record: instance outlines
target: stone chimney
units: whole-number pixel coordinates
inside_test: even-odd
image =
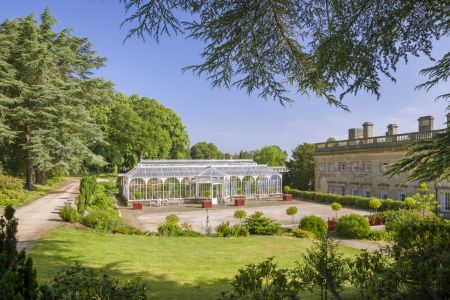
[[[369,122],[365,122],[363,125],[363,138],[369,138],[373,137],[373,123]]]
[[[424,132],[433,130],[434,121],[434,117],[432,116],[423,116],[418,119],[419,131],[420,132]]]
[[[392,136],[397,134],[397,130],[398,126],[395,124],[390,124],[386,127],[388,128],[387,135],[388,136]]]
[[[363,137],[363,132],[362,128],[352,128],[348,130],[348,139],[351,140],[358,139]]]
[[[450,112],[449,113],[448,112],[446,116],[447,118],[447,127],[450,128]]]

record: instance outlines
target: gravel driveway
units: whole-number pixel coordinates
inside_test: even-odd
[[[16,210],[15,217],[19,219],[18,234],[17,236],[19,241],[18,246],[21,249],[29,249],[48,231],[62,223],[62,222],[58,214],[59,210],[67,203],[73,202],[78,193],[79,183],[78,179],[71,178],[67,180],[62,187],[40,198],[35,200],[29,204],[19,208]]]

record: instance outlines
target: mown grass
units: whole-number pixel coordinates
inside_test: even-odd
[[[80,262],[86,266],[107,271],[123,279],[139,276],[148,284],[150,299],[216,299],[219,293],[230,288],[229,283],[238,270],[247,264],[256,263],[273,256],[280,267],[293,267],[295,263],[313,242],[309,240],[283,236],[255,236],[244,238],[224,238],[160,237],[134,236],[94,232],[89,230],[68,228],[58,228],[51,232],[30,251],[32,257],[38,273],[38,279],[43,282],[48,281],[62,268],[74,262]],[[339,248],[348,256],[356,255],[359,250],[343,246]]]

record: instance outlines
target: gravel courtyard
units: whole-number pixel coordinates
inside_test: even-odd
[[[291,224],[291,217],[286,215],[286,208],[290,206],[297,206],[298,212],[294,219],[297,224],[302,217],[309,215],[316,215],[321,217],[325,220],[336,215],[328,204],[320,204],[298,200],[294,200],[290,202],[278,201],[257,201],[247,202],[245,207],[239,207],[229,204],[216,205],[212,209],[208,209],[209,220],[212,231],[220,223],[228,221],[232,224],[238,223],[233,216],[234,212],[239,209],[243,209],[249,215],[257,211],[261,211],[267,216],[284,225]],[[206,228],[207,212],[198,205],[189,205],[162,207],[146,207],[141,211],[134,211],[130,208],[124,206],[120,210],[122,215],[127,222],[145,231],[156,231],[158,225],[162,223],[167,215],[172,214],[178,215],[181,223],[185,222],[191,224],[194,230],[204,232]],[[369,211],[358,209],[344,208],[338,212],[338,216],[353,213],[361,215],[368,215]]]

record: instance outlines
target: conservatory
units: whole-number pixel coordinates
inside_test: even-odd
[[[129,203],[139,202],[159,205],[173,203],[182,203],[190,200],[211,198],[213,204],[224,203],[239,195],[243,195],[247,198],[261,199],[282,195],[282,177],[280,173],[265,165],[259,165],[251,160],[142,160],[137,166],[127,173],[119,175],[120,192]]]

